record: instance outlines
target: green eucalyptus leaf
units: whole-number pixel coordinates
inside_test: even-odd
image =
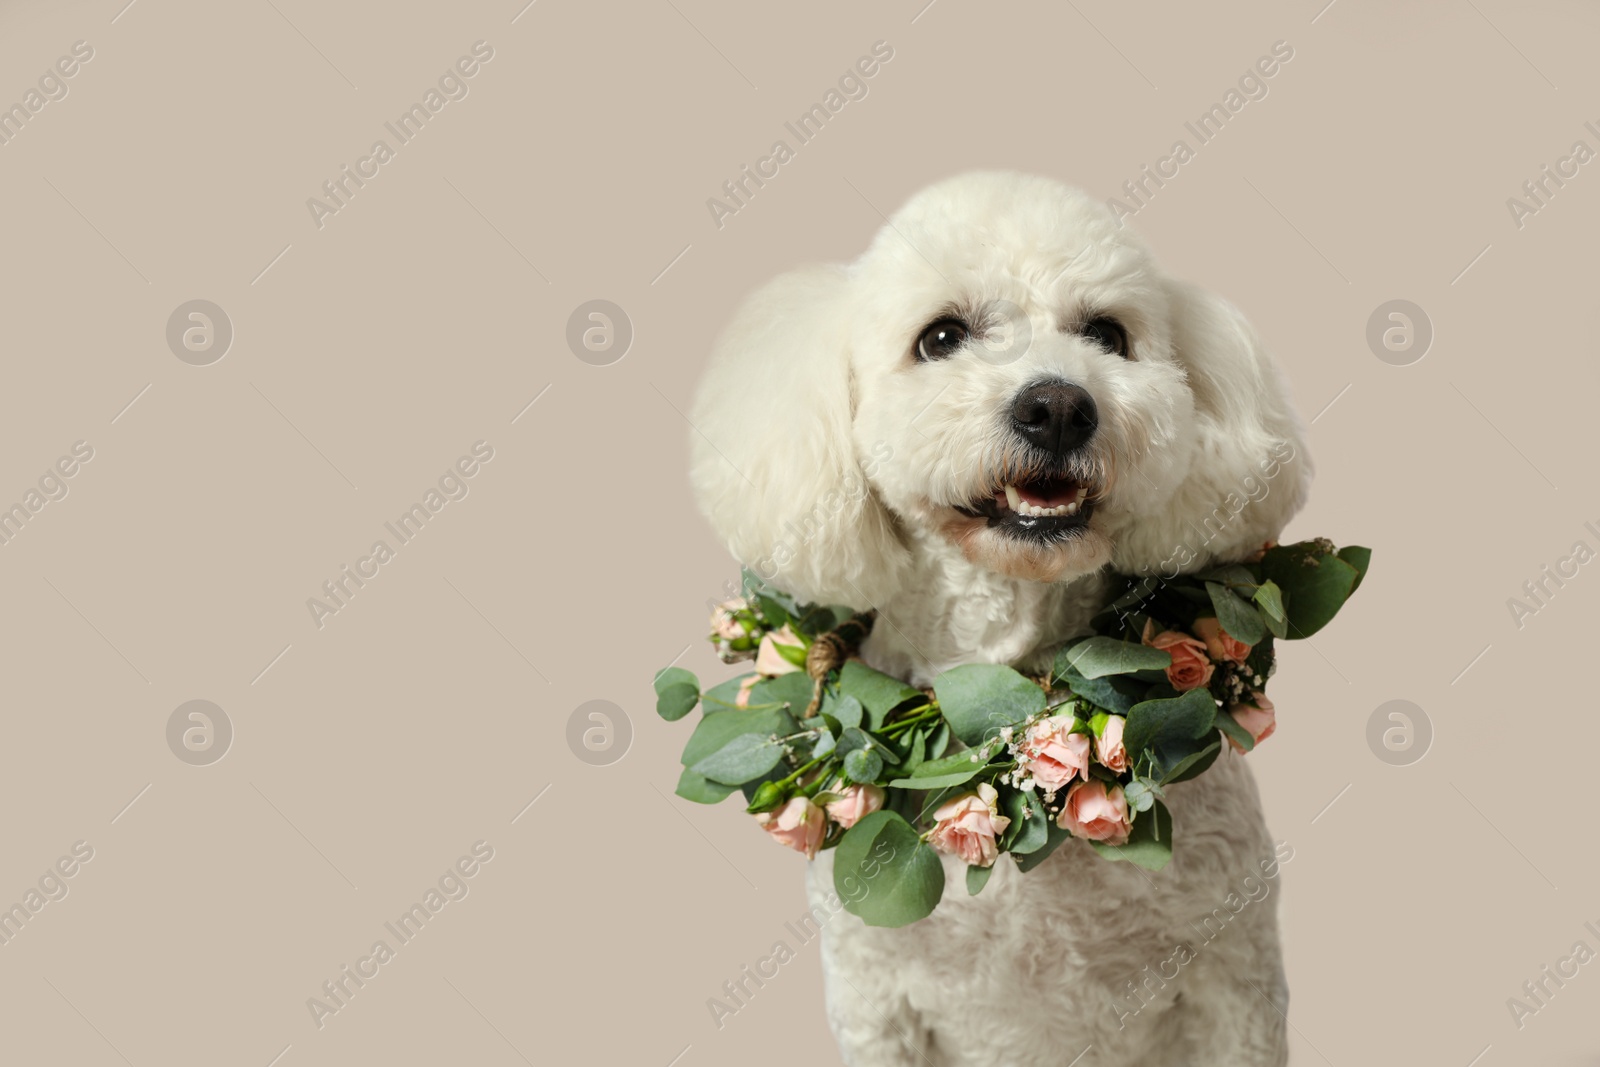
[[[793,717],[780,707],[761,710],[745,710],[739,709],[708,713],[701,718],[685,746],[681,759],[684,764],[691,767],[723,748],[736,737],[748,734],[762,737],[787,736],[797,732],[798,727]]]
[[[921,790],[939,789],[961,785],[989,769],[987,761],[973,760],[974,753],[967,749],[939,759],[926,761],[919,766],[915,774],[890,781],[890,786],[894,788]]]
[[[1157,800],[1155,794],[1147,779],[1136,779],[1128,783],[1124,788],[1124,795],[1129,808],[1133,812],[1137,813],[1149,810]]]
[[[858,727],[862,725],[865,709],[861,702],[855,695],[843,694],[828,708],[832,715],[843,725],[849,727]]]
[[[1002,851],[1020,855],[1032,853],[1045,845],[1048,837],[1049,820],[1036,791],[1006,790],[1002,797],[1002,808],[1011,821],[1003,836],[1001,845]]]
[[[654,680],[658,714],[667,721],[675,721],[682,718],[692,710],[700,698],[700,687],[698,679],[693,673],[678,667],[668,667],[657,674]]]
[[[1358,589],[1370,565],[1371,549],[1363,546],[1346,546],[1338,551],[1337,555],[1356,570],[1357,575],[1351,591]]]
[[[1046,709],[1046,695],[1039,686],[1011,668],[995,664],[976,664],[957,667],[941,675],[935,680],[934,687],[943,716],[959,739],[969,745],[975,746],[996,735],[1004,727],[1016,725]]]
[[[804,671],[794,671],[760,681],[752,688],[748,702],[753,707],[771,705],[784,705],[795,716],[801,715],[809,704],[814,691],[814,683]]]
[[[1217,716],[1216,726],[1224,735],[1236,743],[1246,752],[1252,751],[1255,746],[1255,739],[1249,731],[1239,724],[1231,712],[1225,712]]]
[[[921,695],[920,691],[892,677],[872,669],[858,660],[848,660],[840,670],[838,684],[842,692],[857,699],[866,710],[868,722],[872,729],[881,728],[890,713],[903,703]]]
[[[969,895],[974,896],[978,895],[986,884],[993,872],[993,866],[985,867],[969,865],[966,870],[966,884]]]
[[[1226,586],[1215,582],[1206,582],[1206,588],[1222,629],[1236,640],[1252,646],[1260,641],[1266,634],[1266,625],[1258,609]]]
[[[784,745],[765,736],[746,733],[733,738],[721,748],[693,764],[690,769],[712,781],[736,786],[765,775],[777,765],[783,754]]]
[[[1267,627],[1275,637],[1283,638],[1287,637],[1287,617],[1281,589],[1277,584],[1269,579],[1258,586],[1253,599],[1260,609]]]
[[[844,729],[839,738],[836,753],[840,758],[846,757],[853,752],[870,749],[873,744],[872,738],[861,728],[851,726]]]
[[[1195,576],[1208,584],[1213,582],[1232,587],[1243,596],[1247,598],[1252,595],[1258,583],[1257,577],[1243,564],[1226,564],[1201,573]]]
[[[1137,703],[1146,698],[1149,686],[1128,676],[1116,675],[1092,679],[1088,679],[1069,667],[1064,674],[1058,675],[1065,683],[1071,692],[1099,708],[1124,715]]]
[[[1209,768],[1220,752],[1221,742],[1214,734],[1208,734],[1199,739],[1176,740],[1159,744],[1156,748],[1158,769],[1161,775],[1160,783],[1164,785],[1191,779]],[[1219,713],[1215,719],[1219,726],[1227,716]]]
[[[941,899],[945,881],[942,863],[931,847],[921,841],[915,829],[899,813],[881,809],[862,818],[844,834],[835,851],[834,882],[845,908],[871,926],[902,927],[930,915]]]
[[[1141,670],[1163,670],[1172,664],[1170,653],[1134,642],[1107,636],[1094,636],[1077,642],[1060,650],[1055,657],[1055,675],[1062,678],[1070,668],[1086,679],[1093,679],[1111,675],[1129,674]]]
[[[849,617],[849,609],[822,605],[811,605],[806,608],[799,619],[794,621],[796,630],[813,636],[830,631],[838,626]]]
[[[1352,593],[1361,573],[1355,566],[1336,555],[1329,555],[1315,542],[1304,542],[1294,545],[1277,547],[1268,551],[1261,562],[1265,576],[1275,582],[1283,591],[1288,622],[1288,638],[1295,639],[1312,636],[1330,621]]]
[[[928,731],[927,726],[914,728],[911,732],[910,744],[900,772],[904,775],[915,775],[919,767],[927,761],[927,745]]]
[[[759,612],[767,626],[771,629],[779,629],[787,623],[789,617],[787,611],[779,601],[770,595],[758,595],[755,602]]]
[[[847,754],[843,760],[843,768],[846,775],[855,782],[864,783],[874,782],[883,772],[884,762],[879,753],[871,749],[857,749]]]
[[[685,767],[681,774],[675,793],[684,799],[703,804],[714,804],[720,802],[736,790],[736,786],[713,782]]]
[[[1124,745],[1129,754],[1136,757],[1148,748],[1168,739],[1193,739],[1201,737],[1212,728],[1217,715],[1215,700],[1205,688],[1196,688],[1174,698],[1148,700],[1134,706],[1128,714],[1124,734]]]

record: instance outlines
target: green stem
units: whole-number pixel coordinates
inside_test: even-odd
[[[809,798],[813,797],[822,790],[823,785],[831,780],[835,776],[832,770],[819,775],[810,785],[800,787],[799,793]]]
[[[908,728],[928,721],[937,718],[940,714],[937,707],[930,704],[914,710],[912,714],[887,725],[880,732],[884,737],[894,736]]]
[[[798,768],[788,776],[780,780],[775,783],[783,787],[795,781],[802,775],[819,764],[830,758],[826,755],[812,760]]]

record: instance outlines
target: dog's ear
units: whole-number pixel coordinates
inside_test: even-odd
[[[842,268],[811,267],[783,275],[748,298],[717,345],[694,404],[691,478],[701,510],[740,563],[803,602],[842,604],[865,610],[882,602],[896,587],[909,555],[868,479],[873,456],[859,456],[853,436],[853,394],[850,352],[851,284]]]
[[[1234,306],[1200,288],[1173,282],[1168,287],[1173,353],[1185,370],[1194,399],[1196,442],[1194,461],[1165,518],[1173,524],[1171,544],[1189,546],[1195,558],[1181,568],[1193,571],[1217,560],[1230,561],[1246,557],[1268,540],[1277,540],[1291,517],[1303,506],[1312,472],[1303,426],[1292,407],[1286,385],[1254,329]]]

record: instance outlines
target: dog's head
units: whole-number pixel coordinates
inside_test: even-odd
[[[809,268],[781,277],[749,299],[722,340],[696,401],[693,481],[703,509],[740,562],[803,599],[872,607],[897,592],[916,547],[937,538],[957,546],[969,563],[1012,578],[1060,582],[1114,563],[1120,571],[1173,574],[1241,556],[1275,536],[1302,502],[1310,470],[1297,418],[1252,329],[1230,305],[1160,273],[1139,241],[1105,207],[1056,182],[1018,175],[980,173],[953,178],[923,191],[896,214],[860,260],[848,267]]]

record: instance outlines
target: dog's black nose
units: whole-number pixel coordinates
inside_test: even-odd
[[[1017,434],[1032,444],[1056,456],[1064,456],[1084,443],[1093,435],[1098,425],[1096,404],[1090,394],[1079,386],[1060,381],[1048,381],[1031,385],[1022,390],[1013,402],[1012,425]]]

